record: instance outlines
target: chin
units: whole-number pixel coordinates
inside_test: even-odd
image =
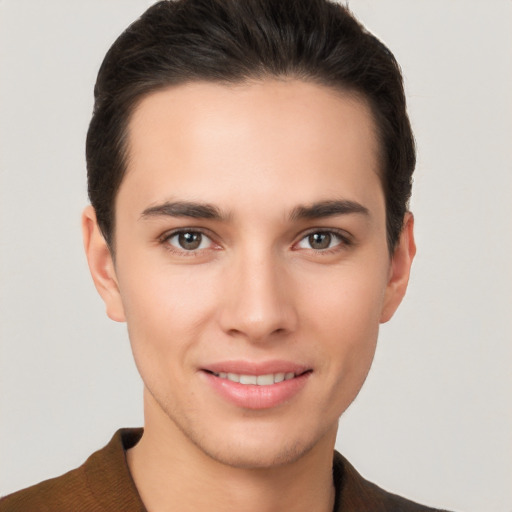
[[[195,449],[199,457],[205,456],[209,459],[229,467],[245,469],[266,469],[291,464],[318,450],[332,454],[336,436],[339,416],[333,416],[330,421],[318,422],[319,415],[312,413],[304,415],[297,411],[292,415],[289,410],[285,414],[259,411],[250,411],[234,414],[218,414],[218,411],[211,410],[206,414],[195,414],[193,409],[184,410],[169,400],[159,400],[149,394],[146,412],[151,411],[151,425],[160,424],[177,445],[186,451]]]
[[[200,451],[214,461],[230,467],[244,469],[269,469],[294,463],[306,456],[317,448],[332,451],[337,430],[337,424],[323,431],[318,428],[308,429],[306,425],[296,429],[271,422],[266,423],[254,422],[247,420],[236,426],[200,432],[189,429],[185,435]]]
[[[278,446],[270,443],[229,443],[229,445],[223,446],[217,445],[211,449],[205,444],[196,446],[212,459],[224,465],[241,469],[268,469],[293,463],[305,456],[313,447],[315,443],[306,443],[298,441],[292,442],[289,441]]]

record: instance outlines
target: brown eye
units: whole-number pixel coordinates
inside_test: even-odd
[[[309,244],[312,249],[320,250],[329,248],[331,244],[332,239],[332,235],[329,233],[323,232],[325,233],[313,233],[308,236],[308,240]]]
[[[201,244],[202,238],[202,233],[185,232],[187,233],[180,233],[178,236],[178,242],[181,248],[188,250],[193,250],[198,248]]]
[[[332,231],[321,231],[311,232],[299,241],[296,247],[300,249],[304,249],[318,251],[324,251],[328,249],[335,249],[336,247],[343,248],[341,247],[351,245],[349,240],[341,234],[331,230]]]
[[[167,243],[178,249],[186,251],[192,251],[204,249],[210,247],[212,243],[210,239],[201,232],[193,231],[184,231],[175,233],[167,239]]]

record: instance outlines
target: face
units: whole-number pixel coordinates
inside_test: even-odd
[[[404,294],[413,253],[412,222],[409,218],[394,256],[390,258],[386,241],[384,196],[379,178],[378,150],[372,117],[364,101],[304,81],[268,81],[229,86],[205,83],[188,84],[153,93],[141,101],[129,124],[129,164],[116,200],[115,264],[111,260],[90,209],[84,214],[85,238],[91,271],[111,318],[127,322],[134,357],[145,386],[146,429],[164,430],[217,461],[240,467],[267,467],[292,461],[327,444],[332,451],[338,419],[356,396],[368,372],[374,354],[379,323],[390,318]]]

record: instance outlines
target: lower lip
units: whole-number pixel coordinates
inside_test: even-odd
[[[291,379],[270,385],[263,386],[242,384],[218,377],[208,372],[203,372],[209,383],[217,393],[235,405],[242,408],[255,410],[262,409],[267,409],[279,406],[289,401],[303,389],[311,373],[312,372],[306,372]]]

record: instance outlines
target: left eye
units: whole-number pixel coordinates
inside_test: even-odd
[[[181,231],[183,232],[178,232],[170,236],[167,240],[169,244],[178,249],[187,251],[191,251],[210,248],[212,240],[202,233],[195,231]]]
[[[298,247],[304,249],[311,249],[319,251],[332,248],[343,243],[343,239],[338,235],[332,232],[315,232],[307,235],[298,243]]]

